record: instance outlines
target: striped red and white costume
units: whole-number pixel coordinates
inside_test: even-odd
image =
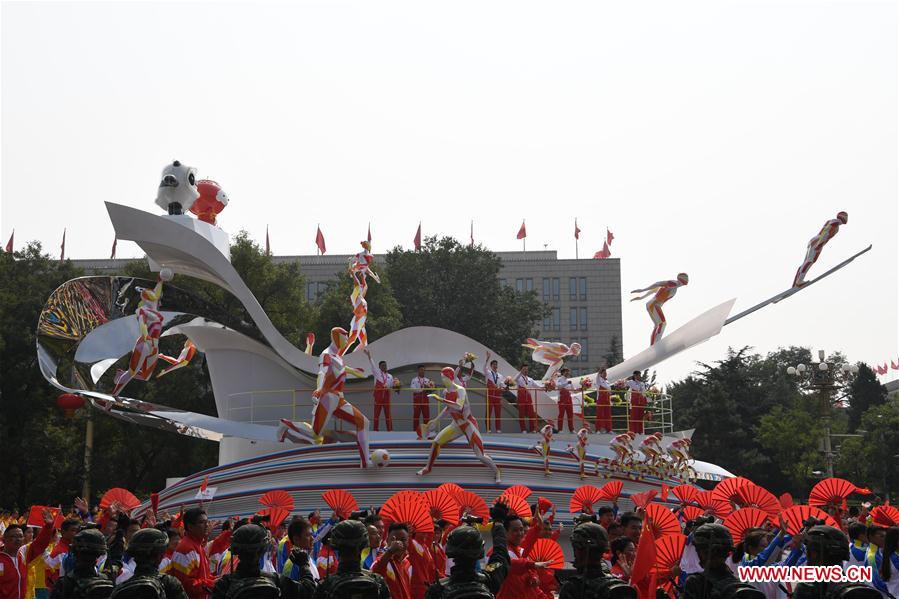
[[[637,293],[648,292],[643,295],[631,299],[631,301],[641,300],[652,295],[652,299],[646,304],[646,308],[654,325],[650,345],[654,345],[662,336],[666,326],[666,320],[661,308],[666,302],[675,296],[678,288],[689,284],[689,276],[685,273],[679,273],[676,280],[659,281],[646,288],[634,290],[630,293]]]
[[[487,415],[485,427],[488,432],[491,430],[491,419],[493,422],[493,430],[498,433],[501,432],[501,418],[503,385],[502,378],[499,372],[490,367],[485,363],[484,371],[487,387]]]
[[[536,381],[520,371],[515,377],[515,381],[517,388],[517,403],[519,418],[519,423],[521,432],[535,432],[536,428],[536,413],[531,389],[536,390],[537,386]]]
[[[835,219],[831,219],[827,221],[817,235],[810,240],[808,244],[806,257],[798,269],[794,278],[793,287],[802,287],[805,283],[805,277],[810,269],[817,260],[827,242],[837,234],[841,225],[848,223],[848,213],[840,211]]]
[[[600,374],[598,374],[595,381],[596,391],[596,407],[595,424],[597,432],[608,433],[612,431],[611,392],[611,385],[607,379]]]
[[[393,430],[391,411],[391,394],[393,391],[394,377],[386,371],[382,371],[374,362],[369,354],[367,353],[372,370],[374,382],[373,398],[374,410],[373,415],[375,432],[379,430],[379,422],[381,414],[383,413],[387,432]]]
[[[628,392],[630,405],[628,429],[631,432],[641,434],[644,432],[644,420],[647,402],[645,395],[646,389],[645,384],[641,381],[630,379],[625,383],[629,390]]]
[[[428,394],[429,390],[433,388],[433,382],[425,376],[417,376],[409,383],[412,389],[413,401],[413,409],[412,424],[418,438],[422,438],[422,432],[419,426],[419,419],[422,425],[426,424],[430,419],[430,415]]]

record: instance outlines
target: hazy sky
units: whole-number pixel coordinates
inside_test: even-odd
[[[381,2],[245,3],[2,3],[2,244],[15,227],[17,245],[39,238],[55,255],[65,226],[68,257],[108,257],[114,234],[102,202],[113,201],[157,212],[153,201],[161,167],[176,157],[221,183],[232,200],[219,222],[231,234],[244,227],[261,243],[268,223],[275,254],[313,254],[316,224],[322,224],[330,253],[354,252],[370,220],[376,253],[400,243],[409,248],[419,219],[425,234],[450,234],[467,241],[472,218],[476,240],[495,250],[519,250],[515,235],[523,217],[527,220],[529,249],[556,248],[561,257],[574,257],[573,218],[582,226],[581,257],[600,249],[607,225],[616,234],[612,253],[622,259],[625,355],[632,355],[647,346],[651,326],[642,303],[628,303],[627,290],[688,271],[692,281],[666,307],[670,331],[713,305],[737,296],[735,312],[789,287],[809,239],[839,210],[849,211],[849,223],[825,249],[811,277],[871,243],[874,251],[826,281],[725,329],[718,338],[661,365],[662,380],[684,377],[698,361],[719,360],[728,346],[751,345],[764,352],[789,343],[846,352],[851,358],[871,362],[899,359],[897,280],[897,2],[724,2]],[[118,256],[140,256],[137,246],[122,242]]]

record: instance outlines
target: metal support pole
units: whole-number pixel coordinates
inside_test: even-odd
[[[93,409],[89,402],[87,406],[85,432],[85,444],[83,466],[84,473],[83,475],[82,496],[90,505],[91,487],[91,478],[94,430],[93,421]]]

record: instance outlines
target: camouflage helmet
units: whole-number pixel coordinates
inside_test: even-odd
[[[254,524],[245,524],[236,529],[232,534],[230,546],[233,553],[237,554],[248,553],[263,551],[268,541],[268,534],[265,529],[258,525]]]
[[[604,553],[609,548],[608,533],[601,525],[591,521],[586,521],[576,526],[571,535],[571,543],[573,548],[578,549],[596,549]]]
[[[80,552],[91,553],[101,555],[107,551],[106,539],[102,532],[95,528],[87,528],[77,533],[74,538],[72,544],[72,549],[76,554]]]
[[[168,545],[168,538],[167,534],[155,528],[146,528],[135,532],[128,544],[127,549],[128,553],[136,557],[152,557],[156,555],[162,555],[165,551]]]
[[[330,543],[333,548],[339,551],[342,549],[361,550],[368,546],[369,541],[366,525],[357,520],[344,520],[335,525],[332,529],[330,535]]]
[[[849,541],[845,534],[840,530],[834,527],[826,525],[812,526],[806,533],[804,543],[807,550],[815,549],[826,563],[810,565],[833,565],[849,560]]]
[[[484,548],[485,545],[480,532],[475,528],[471,526],[464,525],[456,528],[448,535],[445,550],[447,556],[455,559],[460,558],[474,560],[478,560],[484,557],[485,553]]]
[[[725,526],[719,524],[712,523],[708,524],[704,524],[696,529],[693,533],[693,545],[698,548],[720,549],[729,552],[734,549],[733,539],[730,532]]]

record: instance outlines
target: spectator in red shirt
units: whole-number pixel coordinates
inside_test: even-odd
[[[408,525],[401,523],[392,523],[389,528],[387,550],[377,560],[372,568],[372,572],[379,574],[385,579],[392,599],[411,599],[411,566],[406,556],[407,548],[410,539]]]
[[[39,533],[32,543],[26,545],[23,526],[16,524],[10,524],[3,532],[3,546],[0,552],[0,599],[25,599],[27,587],[27,565],[42,554],[49,544],[54,534],[53,515],[46,509],[43,514],[44,525]]]
[[[200,508],[192,508],[184,512],[182,521],[185,529],[185,535],[181,540],[172,556],[170,569],[169,573],[175,576],[182,584],[186,593],[190,599],[208,599],[211,589],[215,582],[211,573],[205,546],[208,533],[207,529],[208,519],[205,511]]]

